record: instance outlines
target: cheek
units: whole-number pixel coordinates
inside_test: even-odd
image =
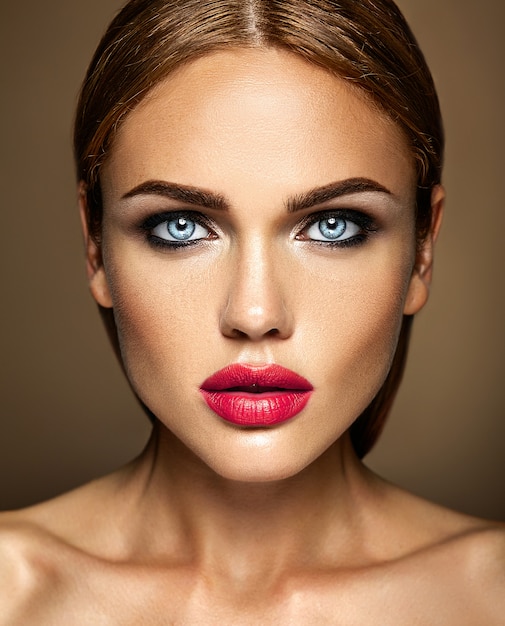
[[[336,258],[329,256],[280,255],[277,265],[279,272],[271,272],[295,320],[293,336],[275,347],[275,359],[293,366],[324,391],[317,402],[317,414],[338,405],[346,422],[351,421],[365,409],[384,381],[394,354],[403,316],[403,305],[410,277],[410,255],[405,248],[387,246],[384,251],[379,247],[373,254],[357,254]],[[141,255],[119,246],[113,257],[105,260],[124,365],[133,387],[151,409],[161,412],[169,398],[182,410],[183,390],[191,390],[215,369],[236,356],[237,344],[229,354],[219,328],[220,308],[227,297],[228,281],[233,269],[225,263],[195,258],[170,260],[168,256],[158,261],[153,256],[143,260]]]
[[[170,380],[163,376],[164,384],[173,381],[176,385],[179,376],[184,377],[183,363],[197,362],[199,355],[214,327],[210,303],[214,292],[210,286],[215,284],[208,268],[200,268],[191,263],[186,264],[168,263],[139,263],[118,251],[116,264],[112,258],[108,264],[107,272],[123,361],[129,378],[136,389],[146,383],[155,385],[155,373],[169,373]]]
[[[376,257],[373,264],[367,262],[361,266],[342,267],[340,272],[331,271],[319,272],[317,283],[324,288],[314,288],[315,280],[306,280],[304,302],[311,304],[306,307],[303,317],[311,321],[305,327],[306,336],[303,343],[311,347],[311,352],[319,358],[313,360],[319,368],[318,376],[322,384],[334,389],[339,401],[347,403],[352,413],[357,415],[369,404],[381,386],[388,372],[395,352],[403,317],[403,308],[410,277],[410,256],[398,255],[398,258]]]

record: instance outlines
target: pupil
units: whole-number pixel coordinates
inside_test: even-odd
[[[168,222],[167,225],[169,233],[176,239],[181,240],[186,240],[190,238],[193,234],[195,232],[196,226],[194,222],[183,217],[180,217]]]
[[[346,229],[346,225],[345,220],[334,217],[330,217],[320,222],[320,231],[325,237],[335,239],[339,237],[344,233]]]

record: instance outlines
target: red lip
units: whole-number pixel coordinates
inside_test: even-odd
[[[202,383],[200,390],[208,406],[218,415],[225,420],[241,426],[266,426],[281,423],[293,417],[303,409],[309,400],[313,387],[305,378],[277,364],[261,366],[255,366],[239,364],[232,364],[215,373]]]

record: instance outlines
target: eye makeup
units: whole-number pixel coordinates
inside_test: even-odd
[[[174,249],[185,248],[199,244],[203,242],[216,239],[217,237],[211,225],[211,220],[203,214],[196,211],[176,210],[152,214],[142,221],[140,227],[145,234],[149,243],[153,246],[168,249]]]
[[[301,242],[332,248],[344,248],[357,246],[366,242],[370,235],[378,231],[378,227],[374,218],[361,211],[349,209],[331,209],[306,215],[295,228],[296,233],[294,239]],[[150,245],[163,249],[174,250],[199,245],[218,238],[213,220],[201,212],[190,210],[174,210],[154,213],[143,219],[140,225],[140,230],[144,233]]]
[[[365,242],[370,235],[378,231],[378,227],[375,219],[369,215],[361,211],[346,209],[333,209],[310,214],[303,219],[301,228],[295,238],[296,240],[324,246],[342,248],[356,246]]]

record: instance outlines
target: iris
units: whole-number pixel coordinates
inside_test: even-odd
[[[335,217],[329,217],[319,221],[319,230],[323,236],[329,239],[337,239],[343,235],[346,229],[346,220]]]
[[[179,217],[172,220],[166,221],[168,233],[175,239],[180,240],[187,240],[192,237],[196,229],[196,225],[193,221],[183,217]]]

